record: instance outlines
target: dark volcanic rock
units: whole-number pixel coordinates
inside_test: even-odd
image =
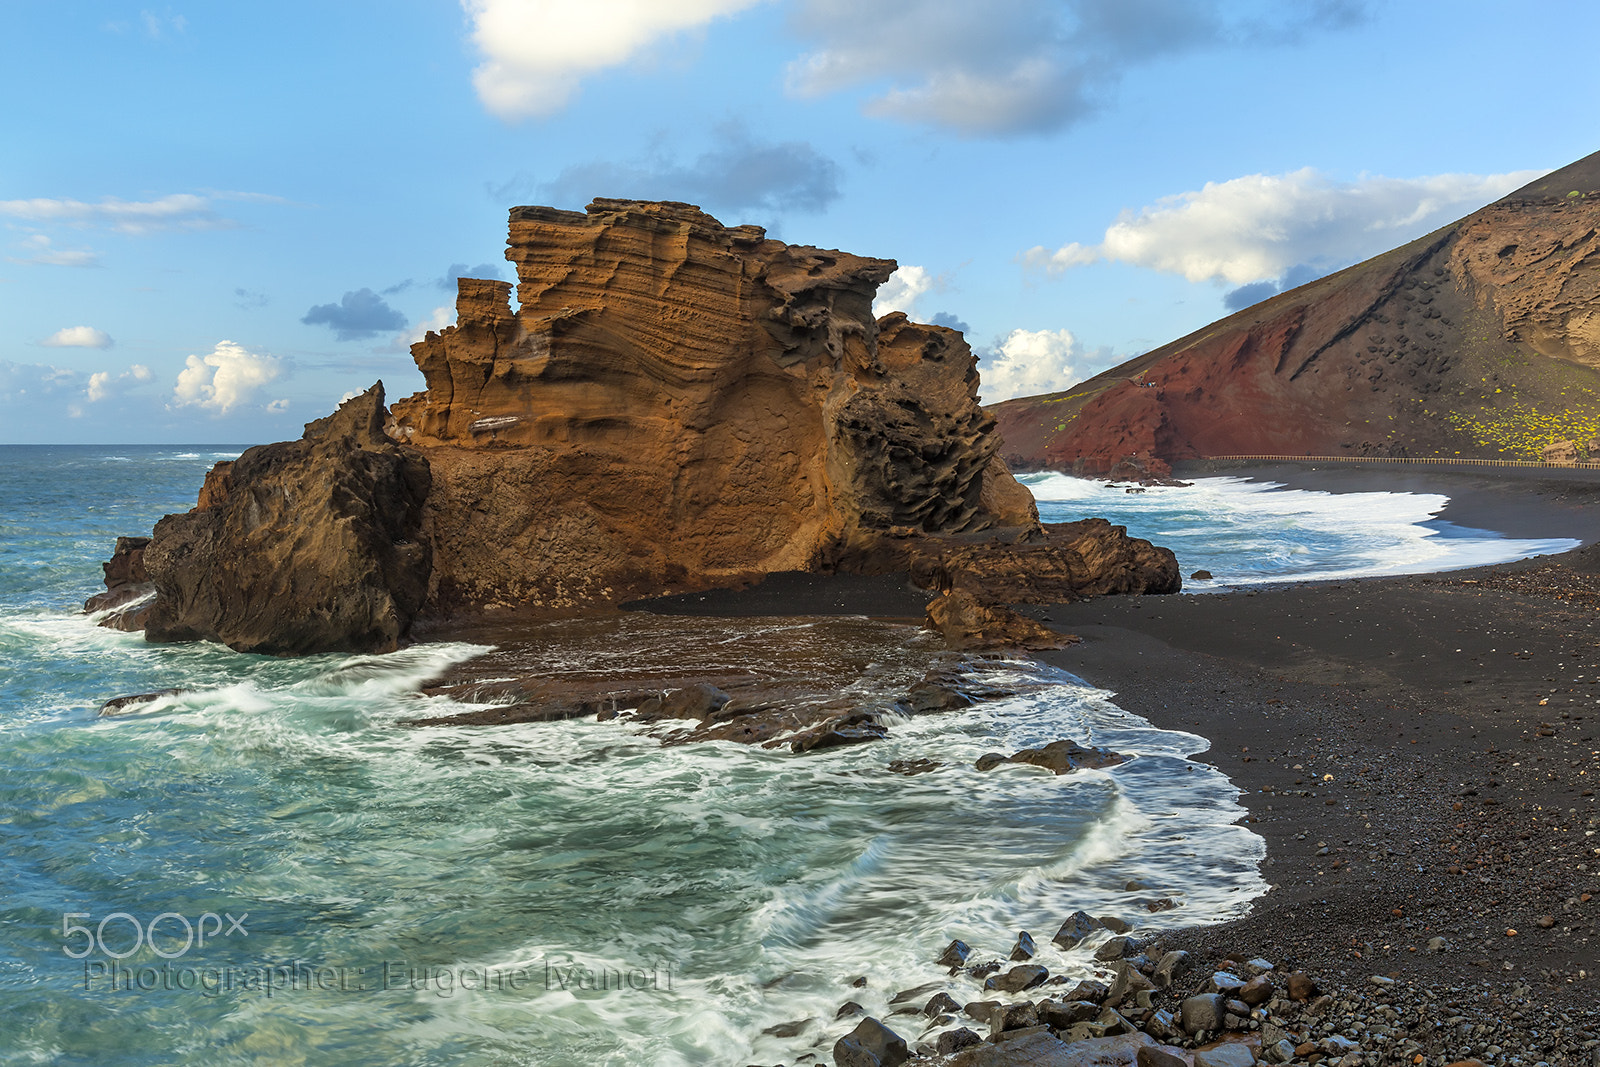
[[[1071,949],[1096,930],[1104,928],[1098,919],[1082,911],[1077,911],[1067,919],[1051,940],[1064,949]]]
[[[160,521],[142,559],[158,593],[144,628],[150,641],[214,640],[238,650],[279,654],[334,650],[387,651],[396,648],[427,597],[430,551],[422,533],[423,505],[430,485],[427,461],[385,438],[382,384],[343,404],[333,416],[308,424],[301,440],[253,448],[209,474],[199,508]]]
[[[898,1067],[911,1057],[905,1041],[875,1018],[867,1017],[849,1034],[839,1039],[833,1049],[834,1063],[840,1067]]]
[[[1026,764],[1045,768],[1059,775],[1082,769],[1089,769],[1112,766],[1125,762],[1130,757],[1098,747],[1087,748],[1069,740],[1060,740],[1038,749],[1023,750],[1009,757],[1003,757],[996,753],[987,753],[974,764],[979,771],[986,771],[1006,762]]]
[[[135,631],[143,628],[149,611],[148,599],[156,592],[144,565],[144,553],[150,541],[149,537],[117,537],[113,557],[102,565],[106,590],[89,598],[84,605],[85,613],[109,612],[99,625],[118,630]]]
[[[1008,648],[1035,650],[1063,648],[1077,642],[1077,637],[1060,633],[1005,606],[983,603],[972,593],[963,591],[945,594],[930,602],[927,608],[927,625],[941,634],[950,648],[960,650],[990,650]]]
[[[114,715],[130,707],[152,702],[163,697],[183,694],[192,690],[182,687],[172,687],[150,692],[119,697],[106,701],[98,711],[101,716]]]
[[[888,730],[872,713],[863,712],[844,715],[798,735],[790,740],[789,745],[792,752],[799,753],[884,739],[888,734]]]

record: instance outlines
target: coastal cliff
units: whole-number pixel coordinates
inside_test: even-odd
[[[144,631],[150,640],[212,639],[242,650],[281,653],[395,648],[416,620],[499,610],[549,611],[746,583],[776,571],[943,572],[933,561],[959,551],[964,574],[981,573],[985,556],[1058,539],[1041,525],[1031,496],[1002,461],[994,418],[977,405],[977,360],[958,331],[871,314],[873,296],[895,262],[769,240],[758,226],[727,227],[690,204],[597,200],[583,213],[529,206],[512,209],[507,256],[518,272],[515,310],[509,283],[460,278],[456,323],[411,347],[428,388],[386,409],[381,383],[307,428],[302,440],[254,448],[210,473],[194,510],[162,519],[142,557],[155,593]],[[1046,582],[1059,599],[1098,589],[1172,592],[1177,574],[1171,555],[1104,523],[1088,537],[1076,531]],[[1107,582],[1082,561],[1136,557],[1150,565]]]
[[[865,552],[891,532],[966,533],[1005,527],[1024,533],[1038,523],[1032,500],[998,459],[993,419],[978,407],[976,361],[959,333],[890,316],[881,326],[870,312],[875,289],[895,270],[894,262],[767,240],[758,226],[727,227],[689,204],[596,200],[585,214],[538,207],[512,209],[508,255],[519,273],[514,312],[508,283],[461,279],[455,324],[412,348],[429,388],[394,405],[392,436],[427,453],[435,479],[428,510],[435,545],[434,601],[448,610],[512,604],[554,606],[741,581],[774,571],[822,569]]]
[[[1094,475],[1165,475],[1174,460],[1222,456],[1440,456],[1538,460],[1548,446],[1600,437],[1600,171],[1599,152],[1526,186],[1473,214],[1412,243],[1251,307],[1057,394],[1011,400],[992,406],[1011,466]]]

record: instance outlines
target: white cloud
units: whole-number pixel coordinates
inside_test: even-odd
[[[32,234],[18,243],[25,255],[6,257],[10,262],[73,267],[96,267],[100,265],[99,254],[85,249],[59,249],[54,247],[50,238],[41,234]]]
[[[98,402],[108,397],[121,392],[131,384],[148,382],[155,376],[148,367],[141,364],[131,364],[126,372],[115,376],[106,371],[97,371],[90,375],[85,392],[87,399],[91,402]]]
[[[282,369],[281,362],[273,357],[252,353],[231,340],[219,341],[211,353],[204,356],[191,355],[187,357],[186,366],[178,375],[173,395],[178,406],[199,406],[220,415],[250,401],[259,388],[279,377]]]
[[[461,0],[472,23],[472,39],[485,58],[472,77],[480,100],[489,111],[508,121],[550,115],[566,105],[584,76],[629,62],[656,41],[754,6],[759,0],[543,0]]]
[[[1337,181],[1309,167],[1282,175],[1249,175],[1165,198],[1136,212],[1126,212],[1105,231],[1103,242],[1091,247],[1072,242],[1052,252],[1039,246],[1024,254],[1027,264],[1056,272],[1104,259],[1182,275],[1191,282],[1221,280],[1237,285],[1282,276],[1295,266],[1306,265],[1329,269],[1357,262],[1425,234],[1531,181],[1545,172],[1529,171],[1490,175],[1446,174],[1410,179],[1363,177],[1353,181]]]
[[[873,312],[878,318],[893,311],[900,311],[913,317],[917,300],[935,287],[937,280],[922,266],[907,265],[899,267],[879,289],[873,303]]]
[[[1088,377],[1091,365],[1096,372],[1116,359],[1106,350],[1085,351],[1067,329],[1034,331],[1015,329],[983,357],[979,365],[980,382],[979,393],[983,403],[990,404],[1020,396],[1029,396],[1065,390]]]
[[[44,364],[20,364],[0,359],[0,403],[17,405],[22,404],[32,405],[43,398],[52,398],[66,394],[76,394],[80,391],[82,379],[77,371]]]
[[[265,405],[265,410],[270,414],[283,414],[289,409],[289,402],[287,398],[281,398],[272,401]]]
[[[437,333],[447,326],[456,326],[456,308],[447,307],[437,307],[418,323],[395,334],[393,343],[383,349],[398,352],[410,352],[412,345],[427,338],[427,331],[431,330]]]
[[[61,329],[39,343],[49,347],[80,347],[102,349],[108,348],[114,343],[112,338],[102,330],[87,326],[75,326]]]
[[[210,198],[194,194],[173,194],[148,201],[128,201],[108,196],[96,202],[59,198],[38,198],[0,201],[0,215],[40,222],[64,222],[87,226],[100,226],[131,235],[141,235],[164,230],[202,230],[228,228],[236,225],[235,221],[216,215]]]
[[[868,94],[862,109],[871,116],[938,125],[972,137],[1051,131],[1082,120],[1110,100],[1122,76],[1133,68],[1243,40],[1290,44],[1307,31],[1343,28],[1361,20],[1360,5],[1351,0],[1325,0],[1307,5],[1224,4],[1211,0],[879,0],[795,0],[792,29],[816,47],[789,65],[786,85],[795,95],[814,96],[861,88]]]

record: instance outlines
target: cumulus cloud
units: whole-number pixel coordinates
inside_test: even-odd
[[[112,338],[102,330],[88,326],[76,326],[60,329],[39,343],[46,347],[80,347],[102,349],[111,347],[114,342]]]
[[[970,330],[970,326],[953,314],[945,312],[936,312],[929,320],[930,324],[945,327],[956,330],[965,334]]]
[[[980,362],[980,398],[986,405],[1013,398],[1063,391],[1113,363],[1116,358],[1106,349],[1085,350],[1067,329],[1034,331],[1015,329],[991,349],[983,353]]]
[[[169,230],[209,230],[235,227],[238,223],[217,214],[209,197],[193,194],[173,194],[153,200],[132,202],[109,196],[93,203],[74,199],[40,198],[0,201],[0,215],[40,222],[60,222],[106,228],[129,235],[140,235]]]
[[[867,115],[946,127],[971,137],[1057,130],[1089,115],[1108,98],[1127,69],[1235,42],[1290,42],[1312,31],[1345,27],[1361,20],[1362,5],[1348,0],[1326,0],[1310,5],[1224,4],[1217,0],[990,0],[982,5],[958,0],[799,0],[791,20],[793,30],[816,46],[791,64],[786,75],[789,91],[800,96],[816,96],[864,86],[871,92],[863,107]]]
[[[899,267],[878,290],[873,305],[873,314],[879,318],[893,311],[900,311],[914,318],[916,301],[934,288],[936,279],[923,267],[914,265],[905,265]]]
[[[81,391],[83,378],[79,372],[46,364],[22,364],[0,359],[0,403],[12,405],[34,405],[43,400],[76,395]]]
[[[1236,286],[1284,276],[1295,267],[1313,276],[1361,260],[1417,237],[1513,190],[1544,172],[1528,171],[1492,175],[1446,174],[1410,179],[1363,177],[1353,181],[1337,181],[1309,167],[1283,175],[1249,175],[1165,198],[1136,212],[1126,211],[1105,231],[1103,242],[1092,247],[1073,242],[1053,251],[1038,246],[1023,255],[1026,263],[1055,273],[1100,260],[1113,260],[1180,275],[1193,282],[1220,280]]]
[[[51,238],[42,234],[32,234],[19,241],[19,249],[24,255],[6,257],[11,262],[70,267],[98,267],[101,259],[97,253],[84,249],[61,249],[54,247]]]
[[[457,291],[457,280],[462,277],[482,279],[502,279],[503,264],[498,265],[485,263],[470,267],[464,263],[452,263],[434,283],[438,289],[453,292]]]
[[[427,332],[438,332],[449,326],[454,324],[455,316],[454,308],[447,306],[441,306],[436,308],[427,316],[408,330],[401,339],[400,346],[406,348],[425,339]]]
[[[492,113],[508,121],[546,116],[564,108],[585,76],[630,62],[658,42],[755,5],[761,0],[577,0],[461,0],[472,25],[472,39],[485,61],[474,71],[473,82],[481,102]]]
[[[98,402],[110,396],[121,392],[132,385],[152,381],[154,374],[148,367],[141,364],[131,364],[127,371],[115,376],[107,371],[98,371],[90,375],[85,393],[89,402]]]
[[[582,204],[597,196],[688,201],[715,211],[761,210],[767,212],[822,211],[839,196],[840,166],[806,141],[770,142],[755,139],[741,123],[727,123],[714,130],[715,148],[685,163],[659,148],[644,158],[629,162],[598,161],[566,167],[553,181],[539,186],[540,193],[554,203]]]
[[[188,355],[184,369],[179,373],[173,392],[175,405],[201,407],[219,416],[251,401],[258,389],[279,377],[282,371],[281,360],[252,352],[229,340],[222,340],[206,356]]]
[[[313,306],[300,321],[307,325],[324,325],[334,330],[338,341],[358,340],[371,337],[379,333],[403,329],[406,325],[405,316],[385,302],[383,298],[369,288],[346,292],[339,303]]]

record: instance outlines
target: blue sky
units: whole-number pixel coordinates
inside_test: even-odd
[[[1240,304],[1409,240],[1592,150],[1600,84],[1571,48],[1600,37],[1600,7],[1552,2],[1528,18],[1499,3],[1218,3],[1164,0],[442,0],[172,4],[0,0],[1,86],[10,102],[0,122],[0,442],[253,442],[285,438],[380,377],[394,398],[422,387],[406,347],[423,330],[450,322],[454,271],[513,278],[503,256],[507,207],[530,202],[580,209],[593,196],[690,199],[730,224],[757,222],[781,239],[899,260],[879,307],[964,327],[982,358],[985,400],[1052,390],[1202,326]]]

